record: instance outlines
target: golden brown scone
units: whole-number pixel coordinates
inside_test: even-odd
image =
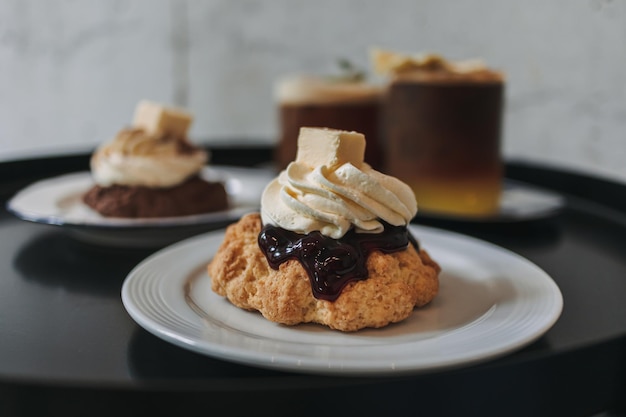
[[[288,325],[311,322],[320,323],[341,331],[354,331],[367,327],[377,328],[406,319],[416,306],[422,306],[430,302],[438,292],[439,265],[431,259],[423,249],[419,253],[411,246],[406,250],[390,254],[375,251],[371,253],[367,261],[369,276],[366,280],[350,282],[335,301],[320,300],[313,296],[308,274],[297,260],[290,260],[281,264],[278,270],[271,269],[256,240],[262,228],[260,216],[256,213],[244,216],[239,222],[228,227],[222,244],[207,269],[212,281],[212,290],[225,297],[234,305],[247,310],[258,310],[269,320]]]

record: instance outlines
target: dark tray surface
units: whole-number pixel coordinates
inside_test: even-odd
[[[120,299],[120,287],[130,269],[155,250],[126,250],[93,246],[75,241],[60,228],[20,221],[4,210],[0,215],[0,367],[0,396],[9,411],[37,411],[37,405],[24,403],[24,392],[49,407],[58,407],[71,414],[73,408],[56,401],[79,392],[96,402],[129,407],[152,407],[163,412],[178,402],[178,412],[211,403],[216,410],[250,413],[255,401],[267,401],[267,396],[288,390],[290,398],[272,408],[277,415],[307,404],[308,410],[325,410],[316,397],[329,398],[335,410],[347,409],[364,414],[408,410],[416,393],[436,400],[423,407],[434,415],[453,413],[461,403],[482,404],[485,415],[515,401],[518,407],[508,415],[528,415],[534,411],[552,410],[551,415],[584,415],[620,405],[626,378],[626,203],[626,187],[608,181],[519,162],[509,162],[506,176],[565,193],[566,209],[556,218],[527,223],[496,225],[429,221],[424,224],[446,228],[487,240],[526,257],[549,273],[559,285],[565,299],[562,317],[541,339],[516,353],[475,366],[428,374],[394,378],[336,378],[277,372],[232,364],[186,351],[154,337],[135,324],[126,313]],[[88,155],[70,156],[0,163],[0,193],[4,203],[19,188],[39,178],[87,168]],[[217,150],[213,154],[214,163],[252,165],[267,162],[271,157],[271,149]],[[340,401],[339,398],[368,398],[362,401]],[[237,400],[243,392],[250,401]],[[593,194],[602,191],[600,199]]]

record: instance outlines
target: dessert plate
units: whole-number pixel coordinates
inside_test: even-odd
[[[266,184],[276,175],[270,170],[223,166],[205,167],[201,173],[202,177],[208,180],[224,181],[231,205],[229,210],[197,215],[162,218],[109,218],[102,216],[82,202],[82,195],[94,184],[90,172],[77,172],[39,181],[28,186],[16,194],[7,204],[7,209],[21,219],[38,223],[63,226],[79,239],[95,243],[119,246],[162,246],[212,228],[220,227],[229,222],[236,220],[244,214],[258,209],[261,194]]]
[[[498,211],[492,215],[484,216],[468,216],[443,213],[421,209],[418,214],[420,218],[427,218],[441,220],[478,223],[482,222],[487,223],[510,223],[531,221],[545,219],[556,215],[564,208],[565,202],[564,198],[559,194],[522,182],[506,179],[504,183]]]
[[[205,267],[224,238],[223,231],[216,231],[194,237],[161,250],[144,260],[130,272],[122,287],[122,301],[130,316],[141,326],[158,337],[184,348],[224,360],[270,369],[320,374],[349,375],[398,375],[465,365],[504,355],[528,344],[540,337],[557,321],[562,309],[562,296],[556,284],[543,270],[527,260],[507,250],[479,240],[454,233],[428,227],[411,225],[410,229],[420,242],[441,265],[440,292],[431,305],[415,310],[407,320],[381,329],[367,329],[352,333],[342,333],[317,324],[306,324],[290,327],[268,321],[258,313],[239,309],[211,291],[211,283]]]

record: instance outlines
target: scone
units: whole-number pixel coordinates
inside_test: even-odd
[[[206,213],[225,209],[229,206],[225,186],[220,182],[207,181],[199,175],[208,160],[208,152],[192,144],[187,137],[187,130],[191,122],[191,115],[183,111],[144,101],[138,105],[132,127],[120,131],[113,140],[100,146],[92,156],[90,164],[95,185],[83,196],[84,203],[106,217],[140,218],[170,217]]]
[[[365,139],[361,134],[330,129],[302,128],[299,136],[297,158],[264,191],[261,203],[261,213],[247,215],[238,222],[228,227],[223,242],[208,267],[213,291],[225,297],[235,306],[249,310],[257,310],[269,320],[286,325],[315,322],[343,331],[354,331],[368,327],[378,328],[406,319],[415,308],[428,304],[437,294],[440,268],[410,234],[407,225],[417,212],[417,205],[411,189],[399,180],[376,171],[363,162]]]

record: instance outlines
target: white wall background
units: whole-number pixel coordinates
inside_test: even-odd
[[[35,153],[90,149],[130,122],[136,101],[146,98],[187,107],[197,116],[191,133],[197,141],[275,142],[276,117],[272,99],[272,83],[283,74],[297,72],[332,72],[337,58],[345,57],[364,67],[369,67],[368,51],[372,45],[407,52],[435,51],[454,59],[481,57],[508,74],[504,150],[506,157],[525,158],[626,181],[626,0],[439,1],[435,0],[280,0],[266,1],[244,0],[3,0],[0,4],[0,160]]]

